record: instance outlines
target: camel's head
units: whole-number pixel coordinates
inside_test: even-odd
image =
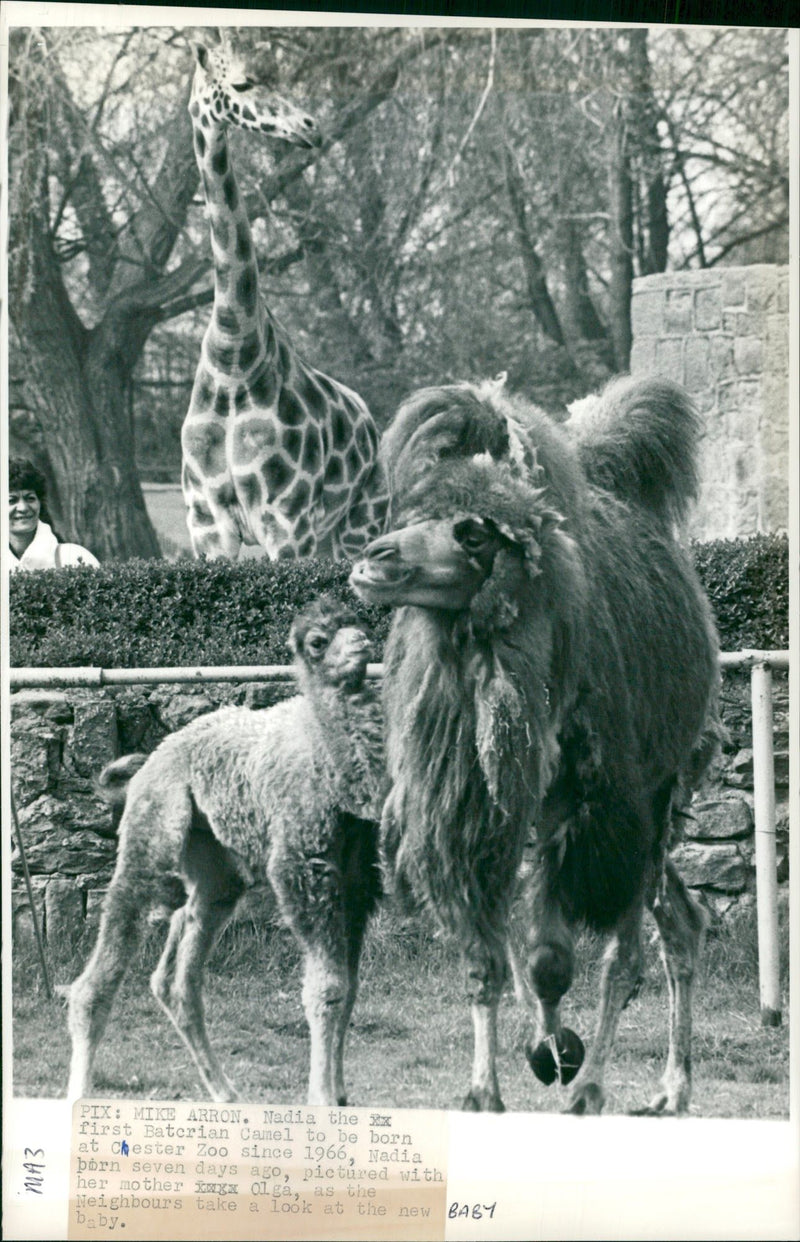
[[[364,557],[354,565],[350,579],[351,586],[361,598],[368,602],[395,606],[410,605],[454,611],[466,608],[492,571],[497,553],[504,550],[513,556],[516,544],[492,519],[464,513],[452,517],[421,520],[372,541],[366,549]],[[521,560],[523,553],[520,548],[517,554]]]
[[[330,595],[323,595],[295,618],[290,631],[289,644],[295,657],[295,663],[303,681],[309,674],[317,681],[350,691],[359,689],[366,678],[367,666],[373,651],[372,642],[366,626],[360,621],[355,612]]]
[[[193,44],[196,66],[189,109],[195,123],[205,127],[230,124],[277,138],[302,147],[313,147],[321,144],[321,135],[315,120],[299,108],[276,93],[274,89],[274,65],[263,49],[235,50],[224,37],[217,47],[209,47],[201,43]]]
[[[486,632],[511,626],[547,588],[576,576],[572,530],[579,512],[577,474],[569,446],[545,414],[503,397],[501,378],[480,386],[465,384],[420,390],[403,404],[385,436],[381,451],[393,486],[393,531],[370,543],[351,573],[351,586],[363,600],[395,606],[411,605],[454,612],[469,609],[473,627]]]

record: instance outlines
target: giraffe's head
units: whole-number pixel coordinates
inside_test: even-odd
[[[205,126],[232,125],[262,133],[304,147],[319,146],[321,134],[313,118],[275,92],[261,68],[256,72],[244,52],[234,50],[226,40],[219,45],[212,48],[200,43],[193,43],[196,65],[189,110],[194,120]]]

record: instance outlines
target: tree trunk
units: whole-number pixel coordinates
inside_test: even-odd
[[[24,344],[26,388],[36,410],[46,475],[56,483],[50,498],[55,525],[62,537],[86,545],[101,561],[122,556],[159,557],[158,540],[145,508],[135,464],[133,438],[125,402],[133,366],[115,344],[115,334],[106,322],[90,332],[81,326],[66,296],[58,264],[46,238],[39,235],[35,242],[34,289],[31,299],[11,299],[10,310],[16,339]]]
[[[534,315],[546,335],[558,344],[564,346],[565,341],[558,315],[547,286],[544,269],[528,227],[524,188],[521,177],[510,151],[504,146],[504,167],[506,184],[518,245],[524,268],[529,304]]]
[[[666,271],[670,230],[667,208],[667,193],[663,170],[663,155],[658,129],[658,111],[652,88],[651,71],[648,49],[648,32],[646,27],[630,29],[628,33],[634,84],[633,105],[639,138],[639,143],[645,186],[645,218],[647,242],[644,251],[642,274],[651,274]]]
[[[578,229],[575,221],[567,217],[560,221],[558,229],[559,243],[564,261],[564,318],[571,332],[583,339],[591,341],[606,340],[606,332],[590,294],[586,267]]]
[[[609,126],[607,140],[608,183],[610,223],[609,234],[610,264],[609,298],[610,314],[610,328],[616,368],[621,372],[629,369],[631,342],[631,306],[633,271],[633,225],[632,192],[625,122],[621,107],[617,107]]]

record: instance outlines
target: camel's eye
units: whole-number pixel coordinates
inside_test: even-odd
[[[232,83],[232,89],[240,93],[248,91],[253,89],[255,85],[254,81],[248,80],[242,83]]]
[[[321,655],[327,646],[327,639],[322,633],[313,633],[306,639],[306,646],[310,653],[315,656]]]
[[[478,555],[486,550],[491,540],[486,528],[482,524],[470,519],[455,524],[454,535],[460,545],[468,555],[473,556]]]

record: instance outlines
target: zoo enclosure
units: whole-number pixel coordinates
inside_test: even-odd
[[[756,891],[761,1019],[764,1025],[779,1025],[781,1021],[777,902],[777,872],[772,705],[772,669],[787,670],[789,666],[789,651],[745,651],[720,653],[721,669],[751,669],[751,675]],[[90,667],[50,669],[28,668],[10,669],[10,689],[97,687],[169,683],[198,684],[220,682],[290,683],[295,675],[290,665],[255,665],[120,669],[107,669]],[[383,675],[383,664],[368,664],[367,676],[376,679]],[[24,857],[21,834],[18,841]]]

